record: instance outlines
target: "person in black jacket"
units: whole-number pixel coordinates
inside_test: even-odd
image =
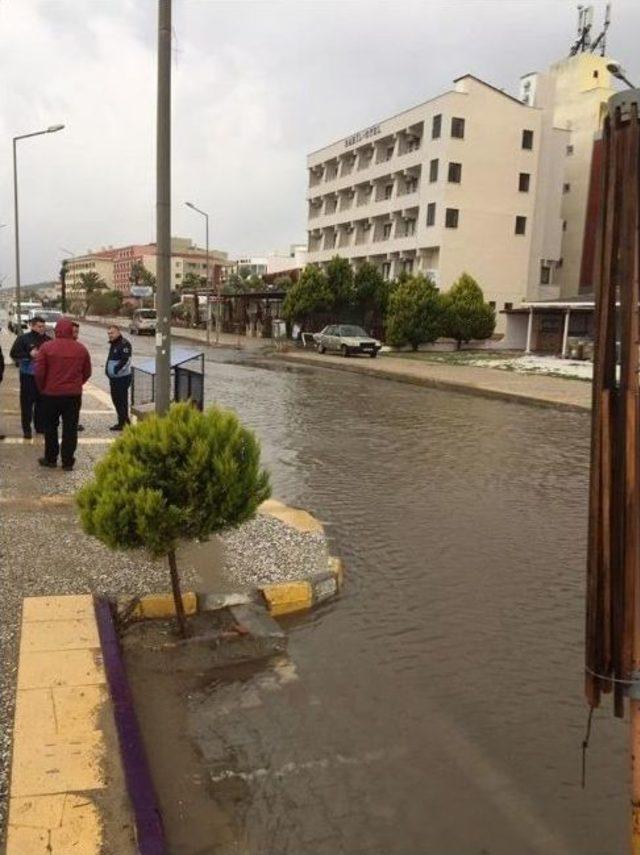
[[[113,325],[108,328],[108,335],[110,346],[105,371],[110,382],[111,397],[117,414],[118,422],[108,429],[114,431],[121,431],[129,422],[129,396],[128,391],[131,384],[131,367],[132,347],[130,342],[123,337],[118,326]]]
[[[32,439],[32,423],[37,433],[44,433],[44,428],[42,420],[40,394],[35,383],[34,372],[34,360],[40,346],[51,339],[45,334],[45,323],[42,318],[35,316],[29,320],[30,331],[18,336],[11,347],[10,356],[19,367],[21,420],[24,439]]]

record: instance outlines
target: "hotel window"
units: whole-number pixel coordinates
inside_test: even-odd
[[[405,186],[405,190],[406,194],[412,193],[417,190],[418,182],[416,177],[411,177],[406,180]]]
[[[420,146],[420,141],[417,137],[413,137],[408,140],[407,145],[406,152],[412,152],[418,150]]]
[[[496,306],[496,302],[494,301],[489,301],[489,305],[491,309],[495,311]]]
[[[384,199],[387,200],[391,198],[392,197],[393,189],[393,184],[389,184],[385,186],[384,191]]]
[[[513,303],[511,302],[505,302],[504,305],[504,310],[507,311],[511,311],[513,308]]]
[[[564,183],[563,186],[563,193],[566,194],[570,192],[571,185],[569,184],[571,183]]]
[[[393,156],[394,152],[394,146],[389,146],[386,150],[386,160],[390,160]]]
[[[461,183],[461,174],[462,164],[454,162],[450,162],[448,166],[448,181],[451,183]]]
[[[431,135],[432,139],[436,139],[440,137],[441,134],[442,116],[443,115],[439,114],[433,117],[432,122],[432,131]]]
[[[391,235],[392,227],[392,223],[385,223],[383,227],[383,237],[384,239],[388,239]]]
[[[565,220],[563,220],[562,225],[562,230],[563,232],[567,230],[567,221]]]
[[[522,149],[533,150],[533,142],[534,132],[531,130],[526,130],[526,129],[522,131],[522,141],[521,145]]]
[[[388,281],[391,277],[391,262],[383,262],[382,267],[382,276],[384,280]]]
[[[540,275],[540,283],[543,285],[547,285],[551,284],[551,267],[546,264],[541,264]]]
[[[527,218],[524,216],[516,216],[515,221],[515,235],[525,235],[526,231],[526,222]]]
[[[438,159],[434,159],[430,161],[429,174],[429,179],[431,183],[436,182],[438,178],[438,169],[439,163]]]
[[[428,203],[427,208],[426,226],[432,226],[435,224],[436,210],[436,203]]]
[[[572,145],[567,145],[566,148],[566,152],[567,156],[569,156],[573,155],[574,151],[574,146]]]
[[[405,221],[405,236],[411,236],[415,234],[415,229],[416,221],[413,219],[409,219]]]
[[[520,192],[529,192],[530,184],[530,173],[519,173],[519,183],[518,188]]]
[[[465,122],[464,118],[454,117],[451,120],[451,137],[454,138],[463,139],[465,134]]]
[[[454,229],[458,227],[459,217],[459,209],[447,208],[445,214],[445,227]]]

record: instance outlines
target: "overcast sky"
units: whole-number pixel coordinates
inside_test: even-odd
[[[212,214],[212,246],[237,254],[258,254],[306,240],[306,153],[449,89],[452,79],[468,71],[514,94],[520,74],[542,69],[567,54],[577,23],[576,3],[571,0],[441,0],[366,2],[359,0],[253,0],[174,0],[173,119],[173,234],[204,242],[203,220],[182,204],[189,199]],[[65,131],[19,143],[22,282],[27,283],[56,277],[64,247],[78,253],[94,248],[155,240],[155,149],[156,1],[152,0],[0,0],[0,132],[4,154],[0,161],[0,243],[0,281],[14,282],[11,137],[63,122]],[[640,0],[615,0],[607,53],[623,63],[632,79],[640,80]],[[596,28],[601,24],[604,0],[594,0]]]

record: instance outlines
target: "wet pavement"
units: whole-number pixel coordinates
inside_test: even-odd
[[[275,370],[253,367],[249,355],[219,350],[207,362],[206,398],[231,407],[259,434],[278,498],[306,507],[326,523],[334,551],[346,558],[347,574],[343,597],[309,616],[289,622],[289,661],[245,673],[235,673],[190,693],[187,728],[202,753],[217,811],[236,832],[182,853],[434,853],[440,855],[535,853],[612,853],[624,851],[626,832],[626,729],[605,711],[595,717],[586,791],[580,785],[580,747],[587,715],[582,696],[583,597],[589,416],[538,409],[310,368]],[[82,330],[88,341],[104,341],[104,330]],[[153,341],[133,340],[136,352],[152,352]]]

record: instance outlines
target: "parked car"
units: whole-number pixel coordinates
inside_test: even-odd
[[[362,354],[367,355],[371,358],[375,358],[382,346],[381,342],[371,337],[358,325],[327,325],[322,331],[314,335],[318,352],[333,351],[339,352],[345,357]]]
[[[55,326],[58,320],[63,317],[63,313],[57,310],[31,309],[29,312],[29,319],[35,317],[39,317],[43,319],[45,323],[45,329],[47,333],[53,335],[55,331]]]
[[[130,328],[130,334],[148,334],[152,335],[156,333],[157,317],[157,312],[153,309],[144,308],[135,310],[132,317]]]
[[[40,311],[42,307],[41,303],[33,301],[23,301],[20,306],[20,318],[18,321],[17,302],[12,302],[9,309],[8,322],[8,326],[9,330],[17,335],[28,329],[29,312],[33,309]]]

